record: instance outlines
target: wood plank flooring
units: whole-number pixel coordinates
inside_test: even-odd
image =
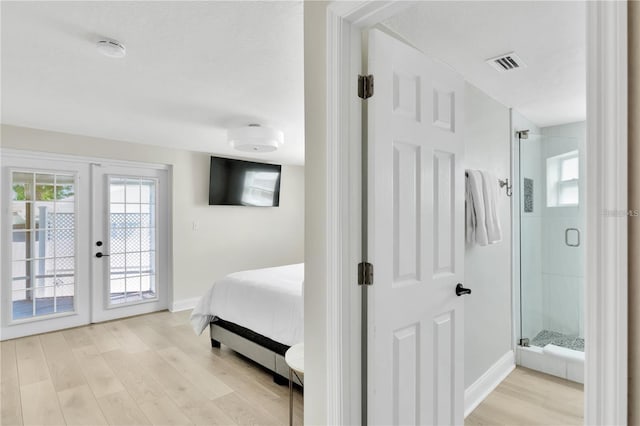
[[[171,313],[165,311],[147,315],[8,341],[0,343],[0,386],[1,390],[0,425],[257,425],[288,425],[288,387],[275,384],[270,372],[225,347],[212,350],[207,330],[200,336],[195,335],[188,322],[189,312]],[[302,394],[297,388],[294,397],[294,423],[302,424],[303,411]]]
[[[189,312],[170,313],[165,311],[147,315],[3,342],[0,346],[0,425],[255,425],[288,425],[288,387],[274,384],[271,373],[227,348],[211,349],[208,332],[196,337],[188,322]],[[524,368],[518,368],[464,421],[467,426],[501,425],[581,425],[583,421],[583,386]],[[294,422],[302,425],[303,407],[301,392],[296,389],[294,400]]]
[[[517,367],[465,420],[465,426],[503,425],[507,426],[541,425],[557,426],[574,425],[583,425],[584,402],[583,385],[568,381],[525,368]]]

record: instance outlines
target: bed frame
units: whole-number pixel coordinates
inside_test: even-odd
[[[215,317],[210,324],[211,347],[218,348],[223,344],[233,350],[250,359],[273,372],[274,382],[281,385],[288,385],[289,369],[285,361],[284,354],[289,348],[289,346],[276,342],[268,338],[236,324]],[[295,374],[293,382],[301,386],[303,385]]]

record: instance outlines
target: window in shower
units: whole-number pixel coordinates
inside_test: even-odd
[[[579,204],[579,154],[577,150],[553,157],[547,159],[547,207],[576,206]]]

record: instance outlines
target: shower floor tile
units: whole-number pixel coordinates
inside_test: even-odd
[[[543,347],[548,344],[552,344],[574,350],[584,352],[584,339],[574,335],[570,335],[548,330],[543,330],[530,341],[530,345],[533,346]]]

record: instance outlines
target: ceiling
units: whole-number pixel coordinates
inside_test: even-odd
[[[84,135],[228,155],[241,154],[228,147],[225,129],[255,123],[276,127],[284,132],[285,143],[276,153],[241,155],[290,164],[302,164],[304,160],[303,33],[302,2],[294,2],[110,2],[13,2],[1,1],[2,123]],[[103,37],[116,39],[126,46],[127,56],[121,59],[108,58],[98,52],[94,44]]]
[[[302,2],[141,2],[15,2],[1,1],[2,123],[225,155],[244,156],[289,164],[304,164],[303,29]],[[451,66],[476,86],[506,106],[513,107],[540,127],[586,119],[585,7],[583,2],[457,1],[417,3],[383,24],[430,56]],[[255,122],[284,130],[285,144],[275,153],[247,154],[232,150],[226,142],[226,129]],[[485,63],[486,59],[514,50],[529,67],[501,74]],[[95,48],[96,41],[105,37],[116,39],[127,47],[127,57],[114,60],[101,55]]]
[[[586,18],[584,1],[474,1],[452,2],[423,2],[409,8],[383,24],[429,56],[447,64],[461,74],[468,81],[501,103],[518,111],[540,127],[586,120]],[[526,68],[500,73],[486,63],[487,59],[515,51],[526,64]]]

